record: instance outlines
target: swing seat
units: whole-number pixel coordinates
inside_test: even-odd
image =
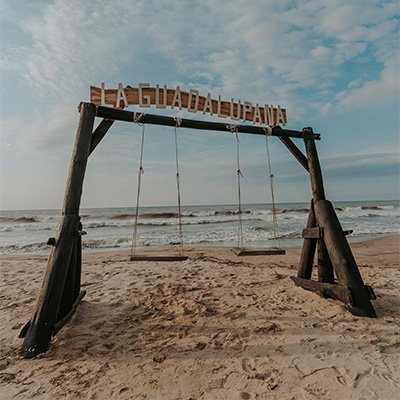
[[[188,256],[184,255],[162,255],[152,254],[144,255],[146,254],[139,255],[141,254],[136,254],[138,255],[134,255],[130,256],[130,261],[153,261],[168,262],[183,261],[188,259]]]
[[[233,250],[236,254],[238,256],[251,256],[270,255],[283,255],[287,252],[283,249],[275,247],[270,247],[272,248],[234,248]]]

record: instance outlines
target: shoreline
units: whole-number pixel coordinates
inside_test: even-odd
[[[376,240],[382,240],[386,238],[400,237],[400,231],[399,233],[395,233],[376,235],[347,236],[346,238],[351,246]],[[128,247],[116,247],[94,248],[82,247],[83,255],[92,253],[96,254],[105,253],[119,253],[117,252],[129,253],[131,249]],[[235,244],[225,246],[218,244],[213,245],[208,243],[206,244],[194,244],[196,245],[188,244],[189,245],[184,244],[184,248],[189,250],[198,249],[208,249],[229,250],[236,247]],[[50,245],[47,250],[28,252],[20,252],[0,253],[0,262],[2,257],[14,256],[19,257],[28,256],[44,256],[50,254],[51,250]],[[164,246],[138,246],[136,250],[143,252],[164,250],[168,252],[172,251],[177,245],[166,245]],[[293,249],[301,250],[303,239],[292,239],[287,241],[290,242],[299,241],[299,243],[285,246],[284,240],[281,240],[281,248],[288,250]],[[260,242],[256,243],[252,243],[244,247],[266,247],[274,247],[270,244],[265,246],[265,242]]]
[[[269,204],[246,204],[243,217],[243,239],[247,246],[261,247],[274,245],[274,237],[279,237],[280,247],[298,247],[302,245],[302,232],[307,222],[309,202],[305,203],[279,203],[283,211],[277,215],[278,223],[278,232],[276,236],[272,228],[272,212]],[[0,254],[45,253],[50,250],[46,243],[49,237],[56,234],[60,216],[59,212],[48,210],[34,210],[27,212],[9,212],[1,215],[0,233],[1,241]],[[203,247],[214,246],[219,247],[225,245],[233,247],[237,243],[238,219],[236,207],[229,208],[223,205],[182,207],[183,240],[185,245]],[[353,230],[353,234],[347,237],[350,242],[359,242],[390,234],[400,234],[398,224],[400,213],[399,203],[395,201],[366,202],[346,202],[337,207],[337,213],[344,230]],[[88,234],[82,238],[84,248],[91,251],[98,251],[120,249],[130,249],[134,227],[134,208],[82,209],[83,228]],[[143,208],[138,227],[137,244],[144,247],[163,246],[179,241],[176,208],[164,206],[163,207]]]
[[[78,398],[107,400],[111,398],[132,399],[285,399],[302,398],[319,399],[396,398],[400,387],[400,373],[398,368],[400,319],[400,234],[351,245],[364,282],[372,286],[378,298],[372,302],[379,318],[361,318],[351,315],[340,302],[322,297],[294,285],[289,276],[296,275],[300,248],[289,248],[286,255],[238,257],[228,248],[188,248],[189,259],[180,263],[128,262],[129,249],[98,252],[83,252],[82,287],[87,293],[73,318],[57,335],[47,353],[33,360],[20,360],[18,352],[22,342],[18,337],[20,329],[31,317],[46,266],[47,254],[1,255],[0,305],[0,389],[5,398],[21,399]]]

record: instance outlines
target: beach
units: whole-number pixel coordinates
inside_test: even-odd
[[[31,360],[20,359],[18,353],[23,340],[17,337],[21,329],[31,317],[46,266],[47,253],[1,255],[0,326],[0,398],[7,399],[303,399],[396,399],[400,390],[399,356],[400,352],[400,235],[392,235],[351,245],[365,283],[372,286],[378,298],[373,302],[377,319],[354,317],[339,301],[323,298],[316,294],[295,286],[290,277],[296,275],[301,248],[288,248],[285,256],[237,257],[228,247],[189,247],[186,251],[189,257],[187,261],[171,263],[129,261],[129,250],[97,251],[83,250],[82,287],[87,293],[73,318],[55,337],[48,352],[41,357]]]

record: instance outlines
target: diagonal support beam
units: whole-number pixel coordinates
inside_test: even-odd
[[[351,290],[353,298],[353,303],[349,311],[358,316],[377,317],[370,300],[370,296],[368,291],[365,286],[357,265],[340,223],[335,212],[333,205],[328,200],[320,200],[314,203],[315,214],[318,225],[324,227],[324,242],[330,259],[340,284],[347,287]]]
[[[336,284],[315,281],[307,279],[303,279],[298,277],[290,277],[294,281],[296,285],[308,290],[319,293],[324,296],[330,297],[341,301],[348,306],[351,306],[353,303],[353,298],[351,292],[347,287]]]
[[[312,275],[312,269],[315,255],[317,240],[309,238],[304,238],[302,250],[299,264],[298,275],[299,278],[310,279]],[[312,229],[316,227],[316,222],[313,203],[313,200],[311,200],[310,209],[308,218],[307,223],[307,229]]]
[[[281,141],[305,169],[308,173],[309,170],[307,157],[302,153],[302,152],[289,137],[278,137]]]
[[[103,119],[97,127],[93,133],[91,139],[91,143],[89,152],[89,156],[91,154],[103,138],[114,123],[116,121],[112,120]]]

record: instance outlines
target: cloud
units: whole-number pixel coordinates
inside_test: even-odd
[[[32,44],[18,60],[24,79],[45,97],[59,98],[61,89],[64,96],[86,95],[88,84],[106,80],[116,83],[121,77],[135,76],[138,60],[158,55],[170,60],[179,73],[181,82],[195,79],[233,97],[249,92],[255,101],[278,102],[289,104],[294,108],[304,103],[302,90],[307,89],[316,92],[323,86],[327,77],[334,80],[345,78],[339,67],[363,54],[367,48],[372,48],[372,62],[383,62],[378,49],[388,47],[386,41],[396,33],[395,2],[371,1],[367,8],[362,0],[349,3],[341,0],[321,1],[254,1],[250,3],[238,0],[229,3],[217,1],[193,2],[169,1],[168,5],[160,1],[138,1],[134,3],[127,1],[98,1],[95,8],[92,1],[81,2],[76,0],[65,2],[60,0],[41,9],[43,13],[21,19],[21,28],[32,37]],[[386,77],[396,66],[393,60],[390,66],[385,66],[380,79],[371,79],[386,85]],[[339,110],[344,106],[340,91],[337,100]],[[385,93],[384,100],[395,95],[394,91]],[[334,97],[335,86],[325,94]],[[349,103],[355,108],[369,105]],[[160,19],[154,17],[155,8],[160,14]],[[127,66],[132,69],[127,75]],[[10,66],[6,56],[5,63]]]
[[[337,93],[335,97],[337,104],[337,108],[341,110],[349,110],[355,107],[372,107],[377,104],[381,104],[400,97],[400,79],[398,55],[394,54],[389,59],[384,62],[384,67],[378,79],[371,80],[363,82],[357,81],[350,82],[347,89]]]
[[[116,86],[118,82],[134,85],[141,81],[173,85],[180,83],[182,89],[197,88],[201,91],[261,103],[280,104],[288,109],[289,124],[294,127],[305,120],[323,118],[364,108],[373,110],[375,106],[399,102],[399,60],[395,51],[398,47],[398,1],[332,0],[233,0],[229,2],[218,0],[191,1],[171,0],[105,0],[71,1],[30,2],[21,14],[19,2],[10,2],[2,10],[2,56],[0,65],[18,84],[2,82],[4,100],[19,94],[16,88],[23,88],[25,96],[30,98],[31,108],[1,114],[3,141],[24,154],[39,152],[53,158],[70,151],[78,118],[76,107],[79,102],[87,100],[89,85],[104,82],[109,86]],[[198,165],[203,168],[195,177],[206,180],[211,175],[220,183],[230,174],[231,160],[222,139],[183,138],[183,165],[193,163],[192,173]],[[112,135],[106,135],[107,146],[93,159],[94,170],[100,174],[108,166],[120,171],[125,178],[129,173],[122,170],[132,156],[132,147],[124,145],[134,129],[128,127],[112,128]],[[382,152],[375,158],[364,155],[349,163],[351,155],[338,156],[327,161],[327,174],[342,174],[348,168],[361,174],[364,168],[363,159],[378,167],[390,159],[391,166],[395,156]],[[162,134],[155,133],[158,141],[148,155],[161,163],[165,162]],[[301,173],[285,167],[285,161],[275,163],[282,170],[281,179],[292,182]],[[204,156],[215,165],[204,165]]]
[[[372,182],[379,178],[397,177],[399,173],[399,166],[398,161],[400,157],[400,149],[398,141],[397,143],[387,143],[379,146],[359,148],[357,151],[351,151],[326,157],[324,161],[323,169],[330,180],[344,180],[353,179],[370,178]]]

